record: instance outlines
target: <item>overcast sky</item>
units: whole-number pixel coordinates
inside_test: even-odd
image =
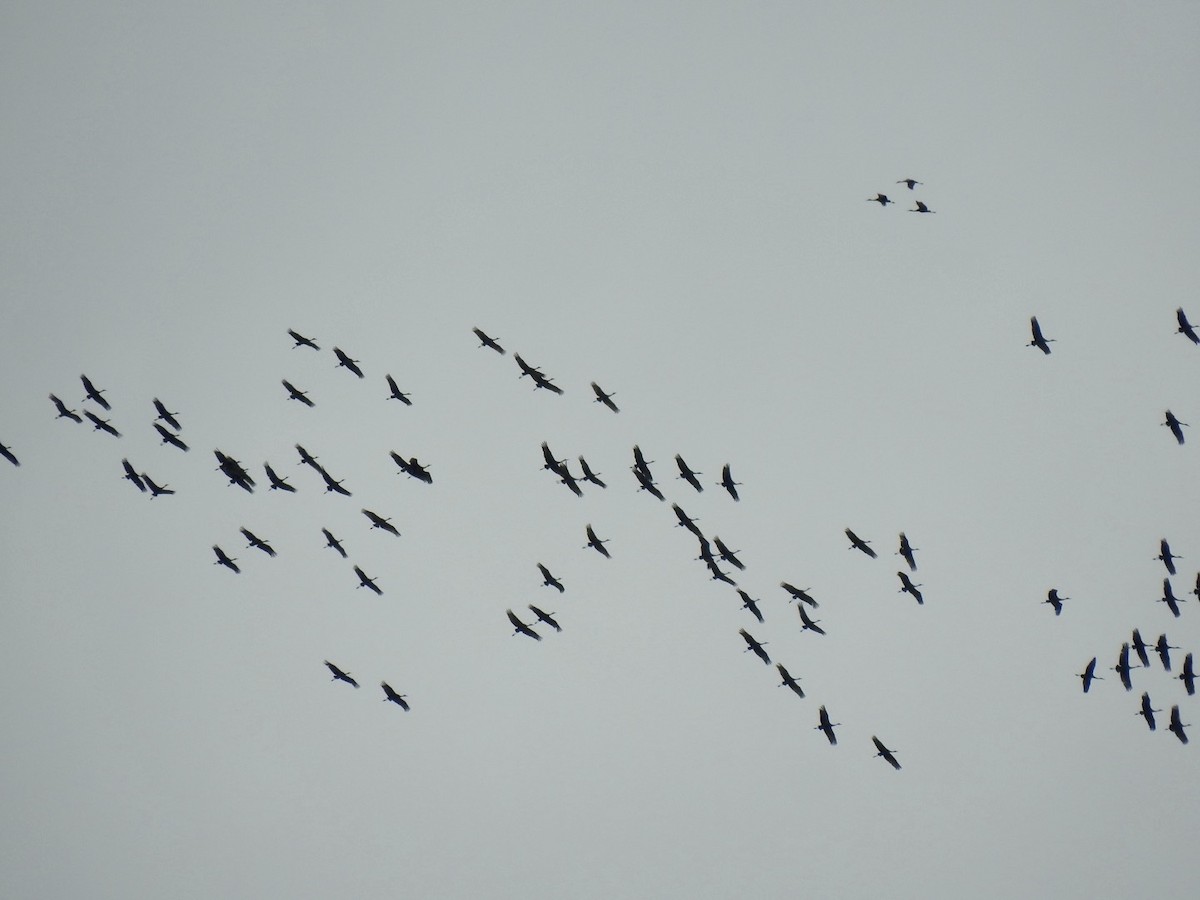
[[[1196,320],[1200,5],[1196,3],[343,3],[73,4],[9,3],[0,15],[1,438],[23,465],[0,464],[0,797],[0,896],[52,898],[583,897],[1191,897],[1200,813],[1200,704],[1176,678],[1185,652],[1200,651],[1200,609],[1190,592],[1200,565],[1200,426],[1179,447],[1162,425],[1165,409],[1200,424],[1200,348],[1174,332],[1176,306]],[[705,568],[671,501],[741,553],[737,584],[761,601],[762,625]],[[1133,628],[1181,648],[1121,686],[1111,667]],[[576,497],[542,468],[541,441],[573,462],[581,453],[608,484]],[[925,605],[898,591],[898,532],[915,545]],[[121,439],[54,416],[47,393],[112,419]],[[803,631],[780,581],[811,589],[826,637]],[[1162,537],[1179,556],[1180,619],[1162,604]],[[513,634],[506,608],[532,621],[531,602],[562,623],[538,642]],[[745,648],[742,627],[802,681],[803,700]],[[177,412],[189,453],[159,443],[153,397]],[[246,494],[215,471],[214,447],[242,461],[260,485]],[[120,477],[122,457],[177,493],[152,500]],[[632,445],[643,448],[667,501],[636,489]],[[297,458],[300,442],[354,495],[335,496]],[[430,464],[432,486],[398,475],[390,449]],[[558,397],[519,377],[514,350],[564,388]],[[1195,726],[1187,747],[1164,729],[1172,704]],[[1055,342],[1048,357],[1027,345],[1032,314]],[[106,391],[112,414],[83,399],[80,372]],[[675,477],[675,453],[702,473],[702,494]],[[266,489],[265,460],[298,487],[294,496]],[[822,703],[840,725],[836,747],[814,729]],[[1142,690],[1162,712],[1154,734],[1136,714]],[[1103,679],[1084,697],[1076,676],[1094,655]],[[609,542],[610,561],[583,547],[588,522]],[[244,546],[240,526],[270,540],[276,559]],[[615,393],[619,415],[591,401],[590,380]],[[401,537],[370,529],[363,506],[391,518]],[[715,485],[726,462],[741,485],[738,503]],[[901,772],[874,758],[873,734],[898,753]],[[878,560],[849,549],[845,527],[872,541]],[[364,380],[335,365],[335,344],[361,363]],[[408,696],[411,712],[383,702],[383,680]],[[474,326],[500,339],[508,356],[477,347]],[[386,372],[412,397],[411,408],[387,399]],[[379,581],[382,597],[356,587],[355,564]],[[283,377],[310,393],[313,409],[287,399]],[[352,673],[362,688],[331,681],[324,659]],[[239,575],[214,564],[213,543],[238,559]],[[321,350],[292,349],[288,327],[315,338]],[[1042,601],[1052,586],[1069,598],[1059,618]],[[349,560],[323,546],[322,526],[344,540]],[[563,595],[541,584],[540,561],[564,581]]]

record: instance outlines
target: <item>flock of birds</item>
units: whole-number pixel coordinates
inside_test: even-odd
[[[867,198],[867,202],[875,202],[879,203],[881,208],[885,208],[890,204],[895,204],[896,202],[883,193],[879,192],[875,197]],[[908,211],[912,212],[929,214],[936,213],[922,201],[916,199],[914,208]],[[897,180],[896,184],[904,184],[910,191],[914,191],[916,186],[925,184],[911,178]]]

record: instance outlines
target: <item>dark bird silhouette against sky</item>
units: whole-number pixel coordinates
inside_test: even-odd
[[[771,660],[764,648],[765,642],[760,642],[744,629],[739,629],[739,633],[746,643],[748,645],[743,652],[751,651],[755,653],[764,664],[771,665]]]
[[[901,582],[902,586],[899,592],[908,593],[914,597],[919,605],[923,605],[923,595],[919,589],[922,585],[911,583],[909,575],[902,570],[896,572]]]
[[[400,533],[396,527],[390,524],[390,519],[383,517],[368,509],[364,508],[360,511],[371,521],[371,528],[383,530],[395,536],[399,537]]]
[[[169,444],[178,448],[186,452],[189,450],[189,446],[173,432],[158,422],[152,424],[160,436],[162,444]]]
[[[876,756],[881,757],[895,769],[900,770],[901,766],[895,756],[895,751],[890,750],[876,737],[872,735],[872,740],[877,750]]]
[[[594,472],[590,468],[586,460],[582,455],[578,457],[582,472],[582,480],[596,485],[601,488],[607,488],[606,483]]]
[[[786,686],[792,690],[798,697],[802,698],[806,697],[804,691],[798,683],[798,679],[792,676],[782,664],[776,664],[776,668],[782,680],[777,686]]]
[[[599,539],[592,527],[589,523],[586,527],[586,531],[588,542],[584,547],[585,549],[589,547],[595,550],[606,558],[611,558],[610,553],[604,545],[609,541],[606,539]]]
[[[1198,336],[1194,328],[1188,320],[1183,308],[1177,308],[1176,313],[1177,325],[1176,333],[1184,334],[1193,344],[1200,344],[1200,336]]]
[[[1169,409],[1165,411],[1165,421],[1161,424],[1168,427],[1179,445],[1185,444],[1185,439],[1182,427],[1190,425],[1188,423],[1180,421]]]
[[[1082,689],[1084,693],[1088,693],[1094,680],[1104,680],[1094,674],[1097,662],[1097,658],[1093,657],[1087,665],[1084,671],[1078,675],[1082,682]]]
[[[703,487],[698,478],[701,473],[693,470],[688,466],[680,454],[675,454],[675,461],[680,473],[677,477],[686,481],[698,492],[703,492]]]
[[[1050,589],[1046,599],[1041,602],[1052,605],[1054,609],[1056,617],[1060,615],[1063,607],[1063,601],[1071,598],[1060,597],[1058,593],[1057,589]]]
[[[866,541],[860,538],[849,528],[845,528],[844,533],[851,542],[849,549],[857,549],[871,558],[877,558],[876,552],[868,546],[871,541]]]
[[[811,619],[802,604],[797,604],[796,608],[802,623],[802,631],[812,631],[820,635],[826,635],[825,630],[819,626],[819,620],[815,620]]]
[[[1150,698],[1148,692],[1143,692],[1141,698],[1140,709],[1136,714],[1144,718],[1150,731],[1156,731],[1156,722],[1154,714],[1161,711],[1152,708]]]
[[[553,618],[554,613],[547,613],[534,605],[529,604],[529,609],[534,613],[538,620],[550,626],[557,632],[561,632],[562,629],[558,622]]]
[[[537,566],[541,573],[543,578],[543,586],[553,587],[561,593],[565,592],[565,588],[559,579],[555,577],[545,565],[538,563]]]
[[[542,640],[541,636],[537,633],[528,625],[522,622],[510,608],[506,612],[508,618],[514,627],[513,635],[520,634],[530,637],[538,641]]]
[[[236,573],[240,573],[240,569],[236,564],[236,558],[231,558],[216,544],[212,548],[217,558],[214,565],[222,565]]]
[[[308,397],[306,392],[300,390],[290,383],[287,379],[283,379],[281,382],[289,394],[289,399],[296,400],[311,408],[315,406],[315,402]]]
[[[1149,667],[1150,664],[1148,652],[1148,646],[1141,637],[1140,630],[1135,628],[1132,632],[1131,639],[1131,644],[1132,648],[1139,658],[1142,667]]]
[[[908,211],[920,213],[936,213],[931,209],[922,201],[916,200],[914,208]]]
[[[764,618],[755,600],[746,592],[739,588],[737,591],[743,602],[741,608],[749,610],[755,617],[759,623],[764,623]]]
[[[1166,603],[1174,617],[1179,618],[1181,615],[1179,604],[1183,601],[1175,596],[1170,582],[1168,578],[1163,578],[1163,595],[1158,601]]]
[[[248,529],[244,527],[239,529],[243,536],[247,539],[248,543],[247,547],[259,549],[274,559],[276,552],[267,541],[260,538]]]
[[[143,472],[140,477],[151,494],[151,499],[163,495],[171,495],[176,494],[174,490],[170,489],[168,485],[159,485],[152,480],[147,474]]]
[[[599,402],[615,413],[621,412],[618,407],[612,399],[615,395],[614,393],[606,393],[594,380],[589,384],[596,395],[593,402]]]
[[[722,473],[722,481],[718,484],[726,490],[736,502],[740,499],[737,488],[741,483],[734,481],[731,472],[731,467],[728,463],[723,466]]]
[[[94,430],[102,430],[116,437],[121,437],[121,433],[107,420],[102,419],[86,409],[83,414],[94,424]]]
[[[344,671],[337,666],[325,659],[324,663],[328,668],[334,677],[330,680],[338,681],[342,681],[351,685],[357,689],[359,686],[358,682],[348,673]]]
[[[372,591],[378,596],[382,596],[383,592],[378,586],[375,579],[367,576],[366,573],[356,564],[353,568],[360,581],[356,586],[356,590],[361,587],[365,587]]]
[[[109,403],[102,395],[107,391],[101,390],[96,388],[91,380],[85,375],[81,375],[80,377],[86,392],[84,400],[85,401],[90,399],[107,411],[112,410]]]
[[[264,463],[264,468],[270,483],[270,490],[282,490],[288,493],[295,493],[297,489],[290,485],[285,479],[280,477],[269,464]]]
[[[1132,690],[1131,673],[1132,669],[1138,666],[1131,666],[1129,659],[1129,645],[1127,642],[1122,645],[1117,665],[1112,668],[1119,676],[1121,681],[1127,692]]]
[[[288,333],[294,341],[292,349],[304,346],[316,350],[320,349],[313,339],[305,337],[294,330],[288,329]]]
[[[56,418],[67,418],[77,423],[82,423],[82,417],[75,411],[68,409],[65,405],[55,394],[51,393],[49,398],[55,406],[57,410]]]
[[[902,556],[908,565],[911,572],[915,572],[918,569],[915,561],[915,550],[918,549],[911,546],[904,532],[899,532],[899,549],[896,554]]]
[[[1180,711],[1178,705],[1173,705],[1171,710],[1169,730],[1178,738],[1181,743],[1187,744],[1189,739],[1184,730],[1189,724],[1182,723]]]
[[[909,190],[914,190],[915,186],[922,185],[923,183],[911,178],[909,179],[903,179],[896,182],[898,184],[903,184],[907,186]]]
[[[2,456],[13,465],[19,467],[21,464],[19,460],[12,452],[10,446],[0,444],[0,456]]]
[[[889,203],[895,203],[886,195],[882,193],[878,193],[874,198],[867,198],[867,202],[878,202],[882,207],[886,207]]]
[[[780,582],[780,586],[790,594],[792,598],[807,604],[815,608],[819,606],[818,602],[808,593],[808,589],[800,589],[787,582]]]
[[[1188,694],[1190,696],[1195,694],[1195,686],[1196,674],[1193,665],[1193,654],[1190,652],[1186,654],[1181,674],[1177,676],[1183,683]]]
[[[1160,635],[1155,645],[1155,650],[1159,658],[1165,672],[1171,672],[1170,650],[1179,648],[1169,644],[1165,633]]]
[[[397,383],[391,374],[386,374],[386,379],[390,393],[388,399],[395,399],[400,401],[407,406],[412,406],[412,401],[409,399],[410,395],[400,390]]]
[[[157,419],[160,419],[176,431],[181,431],[181,425],[175,417],[178,413],[173,413],[167,410],[166,406],[157,398],[153,398],[152,402],[157,412]]]
[[[1163,562],[1169,574],[1173,576],[1176,574],[1176,568],[1174,564],[1174,559],[1181,559],[1182,557],[1172,554],[1168,541],[1165,538],[1160,540],[1160,554],[1154,558]]]
[[[351,358],[344,352],[335,346],[333,352],[337,358],[338,362],[335,367],[345,367],[361,379],[365,378],[363,371],[358,365],[358,361]]]
[[[732,551],[725,545],[719,537],[714,535],[713,542],[717,548],[718,554],[722,559],[739,570],[744,570],[745,566],[736,555],[739,551]]]
[[[326,528],[322,528],[322,532],[326,539],[325,547],[334,549],[339,553],[342,558],[347,558],[347,553],[338,538],[335,538],[331,531]]]
[[[1056,341],[1053,339],[1048,339],[1044,337],[1036,315],[1030,319],[1032,339],[1026,346],[1038,347],[1046,356],[1052,352],[1047,343]]]
[[[147,487],[132,465],[127,459],[122,459],[122,464],[124,471],[123,479],[128,480],[132,483],[142,492],[146,492]]]
[[[381,686],[385,694],[384,702],[392,702],[399,706],[405,711],[410,711],[410,704],[404,699],[407,695],[398,693],[386,682],[381,682]]]
[[[475,327],[473,331],[476,336],[480,341],[479,347],[482,348],[486,347],[492,349],[503,356],[506,352],[503,347],[499,344],[497,340],[489,336],[479,328]]]
[[[814,730],[821,730],[827,738],[830,745],[837,745],[837,738],[833,728],[839,727],[841,723],[832,723],[824,705],[819,708],[819,723]]]

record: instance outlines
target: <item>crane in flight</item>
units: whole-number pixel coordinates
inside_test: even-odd
[[[589,523],[586,527],[586,532],[588,539],[588,543],[584,545],[584,549],[589,547],[595,550],[606,558],[611,558],[610,553],[604,545],[609,541],[606,539],[600,540]]]
[[[1168,578],[1163,578],[1163,596],[1159,598],[1159,602],[1165,602],[1175,618],[1179,618],[1181,614],[1178,604],[1185,601],[1175,596],[1170,582]]]
[[[286,479],[279,477],[268,463],[264,463],[264,467],[270,483],[270,489],[273,490],[279,489],[289,493],[293,493],[297,490],[288,483]]]
[[[800,589],[787,582],[780,582],[780,586],[790,594],[796,600],[806,603],[814,608],[819,606],[818,602],[808,593],[808,589]]]
[[[236,564],[236,558],[230,558],[219,546],[214,544],[212,548],[217,558],[213,565],[222,565],[229,569],[235,573],[240,573],[240,569]]]
[[[920,213],[936,213],[926,205],[923,201],[917,200],[914,208],[908,211]]]
[[[595,395],[593,402],[599,402],[615,413],[621,412],[613,400],[614,393],[607,393],[593,380],[590,385]]]
[[[1193,654],[1190,652],[1186,654],[1181,674],[1177,676],[1183,682],[1188,695],[1190,696],[1195,694],[1195,688],[1196,674],[1193,665]]]
[[[908,574],[901,570],[896,572],[901,582],[902,586],[899,592],[904,593],[908,593],[914,597],[919,605],[923,605],[923,595],[919,589],[922,585],[912,583]]]
[[[1176,332],[1184,335],[1195,344],[1200,344],[1200,336],[1198,336],[1194,328],[1188,320],[1183,308],[1177,308],[1176,313],[1176,317],[1178,325]]]
[[[324,663],[328,668],[334,677],[330,680],[338,681],[342,681],[351,685],[357,689],[359,686],[358,682],[348,673],[344,671],[334,664],[325,659]]]
[[[1131,666],[1129,660],[1129,645],[1126,641],[1122,646],[1119,656],[1117,665],[1113,667],[1113,671],[1117,672],[1124,687],[1127,692],[1132,690],[1131,675],[1131,669],[1140,666]]]
[[[1131,639],[1131,645],[1133,649],[1138,656],[1142,667],[1149,667],[1150,663],[1148,653],[1148,646],[1142,638],[1139,629],[1135,628],[1132,632]]]
[[[1052,605],[1056,616],[1060,616],[1063,606],[1063,601],[1070,599],[1066,597],[1060,597],[1056,588],[1048,591],[1047,599],[1041,602]]]
[[[677,477],[686,481],[698,492],[703,492],[703,487],[698,477],[702,473],[692,470],[686,463],[681,454],[675,454],[675,461],[680,473]]]
[[[1174,564],[1174,559],[1181,559],[1182,557],[1172,554],[1168,541],[1164,538],[1160,540],[1160,554],[1153,559],[1162,561],[1168,572],[1172,576],[1176,574],[1176,568]]]
[[[94,430],[102,430],[116,437],[121,437],[121,433],[116,428],[110,424],[109,420],[102,419],[86,409],[83,414],[94,424]]]
[[[316,350],[320,349],[313,339],[305,337],[294,330],[288,329],[287,333],[291,336],[294,341],[293,349],[304,346]]]
[[[860,538],[849,528],[845,528],[844,531],[847,537],[851,542],[849,549],[857,549],[871,558],[877,558],[877,554],[873,549],[869,547],[870,541],[866,541]]]
[[[555,577],[545,565],[539,562],[537,566],[541,573],[543,578],[543,586],[553,587],[561,593],[565,592],[565,588],[559,579]]]
[[[390,519],[381,516],[373,511],[364,508],[360,511],[372,522],[371,529],[377,528],[388,532],[399,538],[400,533],[396,527],[390,524]]]
[[[914,179],[908,178],[910,179],[903,179],[896,182],[898,184],[905,184],[910,191],[915,189],[915,186],[924,184]]]
[[[730,550],[722,541],[719,537],[714,535],[713,541],[717,547],[718,555],[724,560],[739,570],[744,570],[745,566],[736,555],[737,551]]]
[[[55,406],[57,410],[56,418],[67,418],[77,423],[81,423],[82,419],[75,411],[68,409],[61,399],[54,394],[50,393],[49,398]]]
[[[1141,699],[1140,709],[1136,714],[1144,718],[1150,731],[1156,731],[1156,722],[1154,714],[1161,711],[1152,708],[1150,698],[1148,692],[1143,692]]]
[[[510,608],[506,612],[509,622],[514,625],[513,635],[520,634],[530,637],[541,642],[541,636],[537,633],[528,625],[522,622]]]
[[[143,472],[141,478],[147,488],[151,493],[151,499],[161,495],[171,495],[176,494],[174,490],[169,488],[169,485],[159,485],[152,480],[147,474]]]
[[[802,622],[802,632],[806,630],[810,630],[820,635],[826,635],[825,630],[819,626],[819,620],[812,620],[805,610],[803,605],[797,603],[797,608],[799,616]]]
[[[391,374],[387,374],[386,377],[390,392],[388,399],[397,399],[407,406],[411,406],[412,402],[409,398],[409,394],[402,392],[399,388],[397,383]]]
[[[755,600],[744,590],[738,588],[737,591],[743,602],[741,608],[749,610],[755,617],[759,623],[764,623],[764,618]]]
[[[1056,341],[1053,339],[1048,339],[1044,337],[1039,323],[1037,317],[1035,316],[1030,319],[1032,339],[1026,346],[1038,347],[1046,356],[1052,352],[1047,343]]]
[[[330,530],[326,528],[322,528],[322,532],[326,539],[325,547],[334,549],[339,553],[342,558],[347,558],[347,553],[338,539],[334,536]]]
[[[0,444],[0,456],[2,456],[15,466],[20,466],[21,464],[18,458],[13,454],[10,446]]]
[[[825,735],[831,745],[837,745],[837,738],[833,728],[839,727],[842,723],[832,723],[824,705],[819,708],[819,723],[814,730],[821,730]]]
[[[916,549],[911,546],[904,532],[899,532],[899,549],[896,555],[902,556],[907,563],[911,572],[915,572],[917,567],[914,554]]]
[[[332,350],[339,361],[335,367],[344,367],[362,379],[366,377],[358,364],[358,360],[351,359],[346,353],[335,346]]]
[[[528,608],[534,613],[538,620],[550,626],[557,632],[561,632],[562,628],[553,617],[554,613],[547,613],[531,603]]]
[[[582,480],[596,485],[602,488],[607,488],[606,483],[594,472],[590,468],[586,460],[582,455],[578,457],[582,472]]]
[[[1094,680],[1104,680],[1094,674],[1097,662],[1097,658],[1093,657],[1085,668],[1084,672],[1077,675],[1082,680],[1082,688],[1084,693],[1088,693]]]
[[[405,711],[410,711],[410,704],[404,699],[407,695],[398,693],[386,682],[381,682],[381,686],[385,694],[384,702],[392,702],[398,705]]]
[[[739,633],[747,645],[743,652],[753,651],[764,664],[769,666],[771,662],[770,658],[764,648],[765,642],[760,642],[744,629],[739,629]]]
[[[81,375],[80,377],[86,392],[84,401],[91,399],[107,411],[111,411],[111,406],[107,400],[102,396],[106,391],[102,390],[96,388],[91,380],[85,375]]]
[[[1161,663],[1165,672],[1171,672],[1170,650],[1180,648],[1169,644],[1165,633],[1160,635],[1156,643],[1155,650],[1159,657]]]
[[[160,436],[162,444],[169,444],[187,452],[189,447],[178,435],[156,421],[152,424]]]
[[[480,328],[476,327],[472,331],[480,341],[479,348],[487,347],[502,355],[506,353],[504,349],[497,341],[486,334]]]
[[[306,392],[297,388],[286,379],[282,379],[281,382],[289,394],[289,399],[296,400],[300,402],[304,405],[311,408],[315,406],[315,402],[308,397]]]
[[[901,766],[895,756],[895,751],[890,750],[876,737],[872,735],[872,740],[877,750],[875,756],[881,757],[895,769],[900,770]]]
[[[175,417],[179,413],[171,413],[166,407],[158,398],[153,398],[152,402],[157,412],[156,420],[161,420],[165,422],[176,431],[181,431],[181,425]]]
[[[734,481],[731,472],[731,467],[728,463],[723,466],[722,473],[722,479],[719,485],[725,489],[736,502],[740,499],[737,488],[741,483]]]
[[[132,483],[142,492],[146,492],[147,487],[135,469],[127,459],[122,459],[122,464],[125,474],[121,477],[125,480],[129,480]]]
[[[1169,730],[1184,744],[1188,744],[1188,738],[1184,729],[1191,726],[1182,722],[1178,705],[1173,705],[1171,710]]]
[[[794,692],[799,697],[803,699],[805,695],[804,691],[798,683],[798,679],[790,675],[787,669],[781,664],[776,664],[776,668],[782,680],[777,686],[786,686]]]
[[[1184,434],[1181,428],[1190,424],[1180,421],[1169,409],[1165,411],[1165,421],[1161,424],[1169,428],[1179,445],[1183,445],[1185,442]]]
[[[895,203],[888,196],[882,193],[878,193],[874,198],[867,198],[867,202],[878,202],[882,207],[886,207],[890,203]]]
[[[268,542],[260,538],[248,529],[244,527],[239,529],[241,533],[248,541],[247,548],[255,548],[263,551],[270,557],[274,558],[277,554]]]
[[[356,564],[353,568],[360,581],[356,588],[366,587],[378,596],[382,596],[382,591],[376,583],[375,579],[368,577],[364,571]]]

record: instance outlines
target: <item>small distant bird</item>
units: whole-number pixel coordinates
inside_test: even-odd
[[[909,190],[914,190],[916,185],[923,185],[923,183],[918,181],[914,179],[903,179],[896,182],[898,184],[905,184]]]
[[[181,425],[175,417],[178,413],[169,412],[164,404],[157,398],[153,398],[152,402],[158,414],[156,418],[164,421],[172,428],[176,431],[181,431]]]
[[[685,527],[695,535],[699,539],[704,540],[704,536],[696,523],[698,521],[688,516],[678,504],[672,503],[672,509],[678,520],[676,527]]]
[[[837,739],[833,729],[842,723],[832,723],[824,705],[821,705],[819,712],[819,725],[813,730],[822,730],[831,745],[837,745]]]
[[[1030,319],[1031,325],[1032,341],[1025,346],[1034,346],[1041,350],[1044,354],[1049,355],[1051,351],[1048,345],[1049,341],[1054,343],[1055,339],[1046,339],[1043,335],[1041,328],[1036,316]]]
[[[121,433],[116,428],[110,424],[108,420],[101,419],[90,411],[85,410],[84,414],[94,425],[94,430],[102,430],[117,437],[121,437]]]
[[[359,685],[355,679],[348,673],[344,671],[332,663],[327,660],[324,662],[333,675],[331,680],[342,681],[351,685],[357,689]]]
[[[1141,699],[1141,709],[1135,714],[1142,716],[1145,720],[1150,731],[1156,731],[1156,723],[1154,714],[1161,711],[1152,708],[1148,692],[1143,692]]]
[[[1159,636],[1155,646],[1155,650],[1159,657],[1165,672],[1171,672],[1170,650],[1179,648],[1169,644],[1165,633]]]
[[[347,558],[347,553],[338,539],[326,528],[322,528],[322,532],[326,539],[326,547],[334,549],[344,558]]]
[[[1165,413],[1165,420],[1162,424],[1169,428],[1174,436],[1178,444],[1183,445],[1185,441],[1184,435],[1182,431],[1182,426],[1187,426],[1190,424],[1182,422],[1168,409]]]
[[[1173,705],[1170,716],[1170,721],[1169,730],[1184,744],[1188,744],[1188,738],[1184,730],[1189,724],[1182,723],[1178,705]]]
[[[639,491],[644,490],[661,501],[665,501],[665,497],[655,484],[648,470],[641,469],[635,467],[634,472],[640,486]]]
[[[602,488],[606,488],[606,483],[600,479],[598,475],[591,470],[585,458],[580,455],[579,460],[582,470],[582,480],[596,485]]]
[[[819,626],[819,620],[812,620],[807,613],[803,605],[797,604],[796,608],[802,623],[802,631],[806,630],[810,630],[820,635],[826,635],[825,630]]]
[[[798,683],[798,679],[791,676],[787,669],[781,664],[776,664],[776,668],[779,673],[782,680],[778,686],[787,686],[801,698],[805,698],[805,693]]]
[[[901,766],[895,757],[894,752],[890,750],[876,737],[872,735],[872,740],[877,750],[876,756],[884,758],[895,770],[900,770]]]
[[[428,484],[432,484],[432,478],[427,466],[422,465],[415,456],[407,460],[399,454],[394,451],[388,451],[393,460],[402,471],[411,478],[415,478]]]
[[[1137,666],[1131,666],[1129,662],[1129,644],[1125,642],[1122,646],[1117,665],[1112,668],[1117,672],[1126,691],[1132,690],[1131,675],[1131,669]]]
[[[919,201],[915,201],[915,207],[909,211],[920,213],[933,213],[936,211],[930,210],[924,202],[917,200]]]
[[[647,461],[639,445],[635,444],[632,451],[634,456],[634,465],[632,469],[635,473],[642,472],[648,477],[650,476],[649,461]]]
[[[606,558],[611,558],[610,553],[604,545],[608,540],[600,540],[589,523],[586,527],[586,533],[588,538],[588,542],[583,548],[591,547]]]
[[[1181,615],[1179,607],[1179,603],[1184,601],[1174,595],[1169,579],[1163,578],[1163,596],[1159,598],[1160,602],[1165,602],[1172,613],[1178,619]]]
[[[614,393],[605,393],[597,383],[593,381],[591,387],[596,396],[593,402],[600,402],[615,413],[619,413],[620,410],[613,400]]]
[[[151,493],[151,499],[161,495],[171,495],[176,494],[174,490],[169,488],[169,485],[158,485],[145,473],[141,473],[141,479]]]
[[[410,711],[410,705],[405,701],[406,694],[399,694],[392,689],[387,682],[380,682],[385,694],[384,702],[392,702],[400,706],[404,711]]]
[[[240,569],[236,564],[236,558],[231,558],[216,544],[212,548],[217,558],[215,565],[222,565],[236,573],[240,573]]]
[[[19,460],[11,451],[11,447],[6,445],[0,444],[0,456],[2,456],[15,466],[19,467],[21,464]]]
[[[1178,326],[1176,332],[1186,335],[1194,344],[1200,344],[1200,339],[1193,327],[1189,322],[1182,308],[1177,308],[1176,315]]]
[[[535,389],[545,389],[559,395],[564,393],[563,389],[553,383],[553,379],[540,373],[533,376]]]
[[[790,594],[795,599],[808,604],[814,608],[819,606],[818,602],[808,593],[808,589],[800,589],[786,582],[780,582],[780,586]]]
[[[763,648],[766,642],[759,642],[748,632],[744,629],[739,629],[739,633],[747,644],[747,646],[743,652],[752,651],[767,665],[771,664],[770,657]]]
[[[242,535],[247,539],[248,543],[247,547],[259,549],[266,553],[270,557],[274,558],[277,554],[268,542],[258,537],[248,529],[243,527],[239,529]]]
[[[287,332],[294,340],[293,349],[303,346],[316,350],[320,349],[313,339],[308,338],[289,328]]]
[[[718,536],[714,536],[713,542],[715,543],[719,556],[724,560],[739,570],[744,570],[745,566],[736,555],[737,551],[730,550],[721,540]]]
[[[534,605],[530,604],[528,608],[537,616],[538,620],[550,626],[557,632],[561,632],[562,628],[553,617],[554,613],[547,613]]]
[[[541,573],[543,578],[543,586],[554,587],[561,593],[565,592],[565,588],[559,579],[555,577],[545,565],[538,563],[537,566]]]
[[[519,353],[514,353],[514,359],[521,371],[519,378],[528,376],[534,378],[542,374],[540,369],[525,362]]]
[[[722,471],[722,480],[719,485],[725,489],[736,502],[740,499],[736,487],[741,484],[733,480],[730,464],[724,464]]]
[[[287,380],[283,379],[281,383],[288,392],[290,399],[299,401],[306,406],[311,408],[315,406],[315,402],[307,396],[307,392],[299,390]]]
[[[859,538],[851,529],[847,528],[843,531],[851,542],[849,549],[857,549],[871,558],[877,558],[877,554],[873,549],[869,547],[870,542]]]
[[[506,612],[509,621],[514,625],[514,630],[513,635],[520,634],[530,637],[541,642],[541,635],[532,630],[530,626],[522,622],[510,608]]]
[[[487,347],[492,349],[504,356],[506,352],[497,341],[486,334],[480,329],[476,327],[472,329],[476,336],[481,342],[479,348]]]
[[[317,467],[326,485],[326,492],[335,492],[345,496],[352,496],[351,492],[342,486],[344,479],[340,480],[336,480],[325,470],[321,467]]]
[[[755,600],[746,592],[739,588],[737,591],[743,602],[741,608],[749,610],[755,617],[759,623],[764,623],[764,618]]]
[[[391,374],[387,374],[386,377],[390,392],[388,399],[396,399],[402,402],[404,405],[411,406],[412,402],[409,398],[410,395],[405,393],[400,390],[397,383]]]
[[[1131,646],[1138,656],[1142,667],[1149,667],[1148,645],[1145,643],[1140,634],[1140,630],[1135,628],[1132,633],[1131,640]]]
[[[370,510],[364,508],[360,511],[372,522],[371,529],[377,528],[388,532],[398,537],[400,533],[396,527],[390,524],[390,519],[385,518]]]
[[[86,375],[81,375],[80,377],[86,392],[84,400],[91,399],[106,410],[112,410],[109,402],[103,398],[104,390],[98,390]]]
[[[77,423],[81,423],[82,419],[75,411],[68,409],[62,401],[52,393],[48,397],[54,404],[57,409],[57,414],[56,418],[67,418]]]
[[[361,379],[366,377],[358,364],[358,360],[351,359],[348,355],[335,346],[333,352],[339,361],[335,367],[345,367],[356,375]]]
[[[912,583],[908,574],[902,571],[898,571],[897,574],[902,584],[902,587],[899,592],[906,592],[913,596],[920,605],[923,605],[923,596],[919,589],[922,585]]]
[[[680,473],[677,477],[686,481],[698,492],[703,492],[703,487],[698,478],[701,473],[690,469],[680,454],[675,454],[675,460]]]
[[[186,452],[189,450],[189,446],[173,432],[157,422],[153,422],[153,426],[161,437],[161,443],[166,444],[170,444]]]
[[[899,537],[900,544],[896,555],[901,555],[908,564],[910,571],[915,572],[917,569],[914,552],[917,548],[913,548],[910,544],[904,532],[900,532]]]
[[[1176,568],[1174,564],[1174,559],[1181,559],[1182,557],[1172,554],[1168,541],[1165,538],[1160,540],[1160,554],[1154,558],[1163,562],[1168,572],[1172,576],[1176,574]]]
[[[317,461],[317,458],[308,453],[301,445],[296,444],[295,447],[299,454],[301,460],[300,464],[306,464],[320,472],[321,467]]]
[[[878,192],[875,197],[867,199],[867,202],[878,202],[883,208],[890,203],[895,203],[886,195]]]
[[[361,568],[356,565],[353,570],[360,580],[360,584],[356,585],[356,589],[366,587],[381,597],[383,592],[378,586],[373,578],[369,577]]]
[[[1177,676],[1184,684],[1188,694],[1195,695],[1195,686],[1196,674],[1193,665],[1193,655],[1190,651],[1185,657],[1181,674]]]
[[[142,493],[146,492],[147,488],[145,484],[134,468],[127,459],[122,459],[122,465],[125,473],[123,479],[131,481]]]
[[[1063,601],[1071,598],[1059,596],[1057,589],[1052,589],[1048,591],[1047,599],[1041,602],[1052,605],[1055,611],[1056,616],[1061,615]]]
[[[1081,678],[1083,692],[1088,694],[1093,680],[1104,680],[1094,674],[1097,662],[1097,658],[1093,657],[1085,668],[1084,672],[1079,674],[1077,677]]]
[[[289,493],[293,493],[297,490],[284,479],[278,476],[269,464],[264,463],[264,467],[270,483],[270,489],[273,490],[279,489]]]

